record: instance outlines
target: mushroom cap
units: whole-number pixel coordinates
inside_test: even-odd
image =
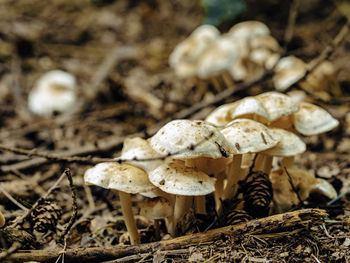
[[[298,136],[291,132],[287,131],[283,129],[275,128],[270,128],[270,130],[275,136],[279,138],[279,142],[273,147],[263,152],[266,154],[270,155],[283,157],[294,156],[301,153],[305,152],[306,148],[306,145]]]
[[[297,104],[299,108],[297,112],[293,114],[293,121],[295,129],[300,133],[304,135],[309,136],[327,132],[338,126],[339,122],[335,119],[325,110],[320,107],[310,103],[304,102],[298,102]]]
[[[239,23],[235,24],[233,27],[232,26],[228,33],[233,39],[237,38],[241,38],[245,39],[252,38],[256,36],[265,35],[269,35],[270,31],[268,27],[263,23],[258,21],[247,21]]]
[[[280,48],[280,47],[276,39],[270,35],[258,35],[252,38],[251,38],[249,42],[250,46],[253,50],[262,48],[270,51],[277,52]]]
[[[165,163],[158,167],[154,170],[150,172],[149,177],[150,181],[155,185],[165,192],[176,195],[191,196],[195,196],[206,195],[211,193],[215,191],[215,178],[211,178],[206,174],[194,168],[186,167],[183,163],[179,162],[173,162],[169,163]]]
[[[228,124],[227,127],[222,130],[221,131],[229,142],[236,147],[236,154],[254,153],[263,151],[273,147],[279,142],[278,137],[273,133],[264,125],[258,122],[248,119],[236,119]]]
[[[238,52],[235,42],[228,38],[220,37],[208,47],[198,60],[197,69],[198,76],[203,79],[210,78],[208,77],[216,75],[230,66],[236,57]]]
[[[211,123],[217,126],[222,126],[227,125],[231,121],[237,118],[253,118],[257,115],[263,119],[267,120],[269,116],[262,103],[257,99],[253,97],[247,97],[240,100],[236,101],[232,103],[222,105],[214,110],[214,111],[207,116],[206,121]]]
[[[197,72],[197,62],[200,56],[207,47],[218,37],[220,33],[214,26],[208,25],[202,25],[192,32],[190,36],[182,42],[177,45],[169,57],[169,65],[176,70],[176,74],[180,77],[187,77],[194,76]]]
[[[288,173],[293,181],[293,185],[298,189],[299,195],[302,200],[306,200],[310,195],[312,193],[319,193],[331,199],[335,198],[338,195],[333,186],[323,179],[315,178],[314,175],[309,172],[308,171],[296,168],[289,168]],[[293,190],[288,177],[284,169],[280,168],[271,172],[269,176],[270,180],[272,184],[273,192],[274,203],[279,211],[280,212],[291,208],[293,205],[297,205],[299,201],[296,194]]]
[[[48,116],[52,115],[54,111],[63,112],[67,112],[72,111],[76,104],[76,96],[75,91],[76,81],[74,76],[68,73],[58,70],[53,70],[43,75],[36,83],[34,87],[29,94],[28,99],[28,106],[31,111],[38,115],[44,116]]]
[[[313,70],[308,75],[305,82],[301,84],[304,85],[311,86],[312,90],[317,90],[319,91],[327,89],[332,81],[334,80],[336,71],[334,66],[331,62],[326,60],[321,63]]]
[[[306,65],[301,59],[297,58],[294,56],[290,56],[282,58],[277,62],[277,64],[275,68],[275,73],[273,77],[273,82],[276,90],[281,91],[283,91],[295,83],[305,75],[306,71]]]
[[[121,154],[120,159],[129,161],[125,161],[131,164],[144,170],[147,172],[154,169],[162,163],[162,155],[161,155],[153,149],[148,141],[140,137],[133,138],[125,138],[123,148]],[[144,159],[153,159],[155,160],[143,161],[138,161]],[[137,158],[139,160],[133,160]]]
[[[298,107],[294,101],[288,96],[284,94],[277,92],[266,92],[256,96],[254,97],[259,100],[263,105],[268,114],[268,120],[271,122],[276,120],[284,116],[289,115],[293,113],[298,111]]]
[[[169,217],[173,215],[173,208],[169,201],[165,198],[161,197],[155,197],[157,198],[147,199],[143,204],[143,205],[140,210],[140,214],[150,219],[160,219]]]
[[[175,159],[181,159],[203,157],[219,158],[220,157],[227,157],[232,150],[232,146],[225,138],[216,127],[206,122],[198,120],[175,120],[168,123],[164,126],[150,139],[150,143],[153,149],[154,149],[159,153],[165,155],[163,156],[170,155]]]
[[[146,173],[141,169],[126,163],[107,162],[103,163],[100,163],[89,169],[85,172],[84,176],[84,180],[86,184],[91,185],[96,185],[104,188],[117,190],[133,194],[155,190],[155,186],[151,184]]]

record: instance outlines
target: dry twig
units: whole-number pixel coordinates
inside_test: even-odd
[[[248,222],[236,225],[211,230],[207,232],[188,235],[168,240],[138,245],[115,247],[104,247],[86,248],[68,249],[65,254],[65,259],[66,263],[73,262],[100,262],[125,257],[132,255],[158,251],[162,251],[182,249],[195,245],[202,244],[208,242],[214,242],[226,235],[258,234],[263,233],[268,233],[284,231],[291,229],[307,227],[311,224],[316,225],[323,224],[328,214],[324,210],[316,209],[305,209],[301,210],[275,215],[260,219],[252,220]],[[7,259],[13,262],[21,262],[24,260],[29,261],[31,260],[43,262],[54,262],[62,251],[50,251],[38,250],[34,251],[26,250],[13,254]]]

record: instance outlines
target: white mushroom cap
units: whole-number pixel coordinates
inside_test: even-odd
[[[175,47],[175,48],[169,57],[169,63],[171,67],[175,69],[177,75],[184,78],[196,75],[197,69],[197,62],[200,56],[207,47],[218,37],[220,33],[214,26],[208,25],[202,25],[195,30],[189,37]]]
[[[120,159],[124,160],[128,160],[127,162],[144,170],[147,172],[154,169],[158,166],[163,163],[162,158],[161,160],[162,155],[158,153],[153,149],[148,141],[139,137],[133,138],[126,138],[124,142],[123,148],[121,154]],[[137,161],[143,159],[155,159],[148,161]],[[139,159],[135,161],[134,159]]]
[[[297,112],[293,114],[293,121],[295,129],[300,133],[304,135],[309,136],[327,132],[338,126],[339,122],[335,119],[325,110],[313,104],[305,102],[299,102],[297,104],[299,108]]]
[[[279,51],[280,47],[276,39],[270,35],[258,35],[250,39],[249,43],[251,48],[254,50],[255,49],[260,49],[262,48],[271,51],[275,52]]]
[[[153,220],[156,219],[160,219],[169,217],[173,215],[173,207],[167,199],[162,197],[155,197],[157,198],[148,199],[144,202],[142,207],[141,208],[140,213],[141,215]]]
[[[337,194],[335,190],[331,184],[324,180],[319,178],[315,178],[310,172],[300,169],[296,168],[289,168],[288,172],[293,182],[293,184],[298,190],[301,200],[306,200],[311,193],[319,193],[331,199],[335,198]],[[297,205],[299,201],[296,194],[293,190],[288,178],[287,174],[284,169],[279,169],[271,172],[269,176],[272,184],[274,204],[279,213],[291,208],[293,205]]]
[[[176,195],[189,196],[195,196],[206,195],[211,193],[215,191],[215,183],[216,179],[210,177],[204,173],[196,169],[189,167],[187,167],[183,164],[179,162],[174,162],[170,163],[165,163],[160,166],[154,170],[150,172],[149,177],[150,181],[155,185],[165,192]]]
[[[218,126],[223,126],[236,118],[254,118],[256,115],[263,119],[268,120],[269,116],[263,105],[260,101],[253,97],[246,97],[246,98],[236,101],[237,102],[222,105],[214,110],[214,111],[207,116],[206,121]]]
[[[270,130],[275,136],[279,138],[279,142],[274,147],[264,151],[264,153],[270,155],[283,157],[294,156],[301,153],[305,152],[306,148],[306,145],[298,136],[291,132],[287,131],[283,129],[275,128],[270,128]]]
[[[289,56],[287,57],[281,58],[278,62],[275,68],[275,73],[273,77],[273,82],[276,90],[281,91],[283,91],[295,83],[305,75],[306,71],[306,65],[301,59],[297,58],[294,56]]]
[[[58,70],[53,70],[43,75],[37,82],[32,90],[29,94],[28,101],[28,106],[31,111],[38,115],[44,116],[48,116],[52,115],[55,111],[63,113],[72,111],[76,105],[76,92],[75,94],[76,81],[74,76],[68,73]]]
[[[85,172],[84,177],[85,183],[89,185],[96,185],[104,188],[117,190],[133,194],[155,190],[155,186],[151,184],[146,173],[141,169],[126,163],[121,164],[114,162],[108,162],[106,163],[100,163],[89,169]]]
[[[277,92],[266,92],[256,96],[254,97],[259,100],[264,106],[268,114],[268,120],[271,122],[276,120],[281,117],[286,116],[298,111],[298,108],[295,102],[288,96],[284,94]]]
[[[269,35],[270,31],[268,27],[263,23],[258,21],[244,21],[246,22],[242,22],[235,25],[230,29],[228,33],[232,38],[232,39],[241,38],[246,39],[261,35]]]
[[[164,155],[174,154],[172,158],[177,159],[181,159],[201,157],[212,157],[210,158],[228,157],[228,155],[232,149],[231,145],[220,132],[217,128],[206,122],[198,120],[175,120],[168,123],[164,126],[150,139],[150,143],[153,149]]]
[[[258,122],[252,120],[246,119],[236,119],[228,124],[226,128],[221,131],[225,136],[228,141],[235,146],[237,155],[238,154],[254,153],[263,151],[275,146],[279,141],[277,136],[273,133],[264,125]]]
[[[236,57],[238,52],[235,42],[228,38],[221,37],[216,40],[212,45],[208,47],[204,53],[199,58],[197,66],[198,66],[197,71],[199,78],[205,79],[210,77],[216,75],[230,66]]]

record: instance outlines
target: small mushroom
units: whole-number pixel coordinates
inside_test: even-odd
[[[213,124],[217,126],[225,126],[230,122],[237,118],[247,118],[260,121],[266,123],[269,117],[269,116],[263,104],[257,99],[253,97],[247,97],[240,100],[236,101],[232,103],[222,105],[216,109],[206,117],[206,121]]]
[[[148,172],[154,169],[163,163],[163,158],[164,156],[160,154],[153,149],[148,141],[139,137],[133,138],[125,138],[124,143],[120,158],[122,160],[127,160],[126,162],[138,167]]]
[[[279,138],[279,142],[273,147],[264,151],[258,157],[256,161],[256,169],[264,172],[268,175],[271,170],[272,166],[273,156],[283,157],[282,161],[282,165],[286,167],[287,169],[292,168],[294,160],[294,156],[305,152],[306,148],[306,144],[295,134],[286,130],[277,128],[270,128],[270,130],[275,136]]]
[[[181,162],[174,162],[165,163],[149,173],[149,178],[152,183],[163,191],[170,194],[176,195],[176,199],[174,207],[174,226],[176,229],[176,225],[183,216],[187,209],[191,208],[191,196],[203,196],[211,193],[215,191],[215,178],[211,178],[206,174],[192,167],[187,167]],[[174,229],[169,230],[171,235],[176,234]]]
[[[337,193],[333,187],[333,186],[323,179],[316,178],[309,172],[305,170],[300,169],[293,167],[295,168],[288,168],[286,173],[286,170],[282,168],[272,171],[269,176],[272,184],[273,192],[274,211],[279,213],[287,210],[298,204],[299,200],[297,195],[294,191],[288,176],[288,173],[294,186],[297,190],[301,201],[305,200],[309,197],[311,193],[319,193],[325,196],[330,199],[334,199],[337,195]]]
[[[293,114],[293,123],[296,130],[300,133],[304,135],[309,136],[327,132],[338,126],[339,122],[331,116],[328,112],[321,108],[313,104],[305,102],[298,102],[297,105],[299,109],[296,113]]]
[[[247,169],[241,167],[242,155],[250,153],[257,153],[274,147],[279,141],[279,136],[273,133],[264,125],[258,122],[248,119],[236,119],[230,123],[221,131],[230,143],[235,146],[235,155],[233,156],[233,160],[228,169],[228,180],[224,191],[223,200],[228,199],[233,197],[237,190],[237,182],[243,179],[246,174]]]
[[[171,203],[165,198],[161,197],[155,197],[157,198],[148,199],[144,202],[142,206],[140,211],[140,215],[144,216],[147,218],[155,221],[155,225],[154,223],[157,238],[159,239],[159,220],[164,219],[168,220],[169,218],[173,216],[173,207]]]
[[[233,39],[247,39],[255,37],[256,36],[267,35],[271,34],[269,29],[264,23],[257,21],[245,21],[240,23],[236,24],[232,27],[231,28],[228,33]]]
[[[306,65],[301,59],[297,58],[294,56],[289,56],[287,57],[281,58],[277,63],[275,70],[274,68],[275,73],[273,77],[273,82],[276,90],[280,91],[284,91],[285,90],[291,86],[303,77],[306,73]]]
[[[76,90],[76,81],[74,76],[66,72],[58,70],[53,70],[43,75],[37,82],[34,87],[29,94],[28,101],[28,106],[31,111],[36,114],[42,116],[51,116],[55,112],[66,113],[70,113],[74,110],[77,105]]]
[[[202,25],[195,30],[189,37],[175,47],[175,48],[169,57],[169,65],[174,68],[177,75],[182,78],[186,78],[194,76],[197,74],[197,63],[199,58],[209,45],[218,37],[220,33],[214,26],[208,25]]]
[[[140,240],[132,210],[130,194],[153,191],[156,187],[149,181],[147,174],[141,169],[126,163],[107,162],[109,163],[100,163],[86,171],[84,175],[84,180],[87,185],[96,185],[101,187],[118,191],[125,223],[131,239],[131,244],[136,244],[140,243]]]

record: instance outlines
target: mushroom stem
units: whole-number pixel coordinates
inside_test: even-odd
[[[4,226],[5,224],[5,218],[0,210],[0,227]]]
[[[234,82],[233,78],[231,76],[227,70],[225,70],[220,73],[220,74],[223,81],[226,87],[227,88],[232,86]]]
[[[190,196],[186,196],[176,195],[176,197],[174,209],[174,220],[175,236],[176,234],[176,229],[177,224],[182,218],[186,211],[190,206],[191,201],[190,203],[191,198]]]
[[[219,81],[217,77],[215,76],[211,76],[210,79],[210,81],[216,91],[219,92],[221,91],[221,86]]]
[[[223,200],[225,200],[233,196],[235,192],[236,192],[238,187],[235,185],[240,179],[237,177],[241,177],[243,172],[241,168],[241,163],[242,157],[241,153],[233,156],[233,160],[229,166],[228,170],[227,181],[226,187],[225,187],[223,195]]]
[[[129,233],[130,237],[130,241],[132,245],[135,244],[140,244],[140,238],[136,225],[135,219],[132,210],[131,202],[131,198],[130,194],[122,191],[119,191],[119,195],[121,204],[122,211],[127,229]]]
[[[205,196],[196,196],[194,197],[195,203],[195,212],[198,214],[207,214],[206,209]]]
[[[254,170],[257,171],[261,171],[267,174],[269,174],[272,168],[272,166],[273,156],[272,156],[265,154],[260,153],[257,157]]]
[[[217,180],[216,179],[215,188],[214,197],[216,206],[216,210],[220,215],[219,211],[221,211],[222,203],[220,198],[222,198],[224,189],[224,180],[226,175],[224,171],[222,172],[221,172],[216,175],[215,176]]]

